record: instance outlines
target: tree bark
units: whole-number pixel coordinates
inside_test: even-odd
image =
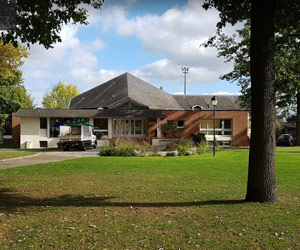
[[[275,105],[276,101],[275,94],[275,81],[274,58],[274,31],[275,9],[275,0],[251,0],[251,29],[250,52],[251,95],[251,112],[252,116],[251,133],[250,153],[249,158],[248,181],[246,201],[263,202],[276,202],[277,198],[275,164]]]
[[[296,142],[297,146],[300,146],[300,91],[298,91],[297,94],[297,107],[296,122]]]

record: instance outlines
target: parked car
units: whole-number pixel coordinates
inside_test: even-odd
[[[277,138],[276,145],[279,146],[294,146],[295,144],[295,137],[291,136],[293,135],[287,134],[283,134],[281,135]]]

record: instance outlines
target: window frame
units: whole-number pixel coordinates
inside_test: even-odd
[[[185,120],[178,120],[177,123],[177,128],[185,128]],[[181,126],[179,126],[179,122],[183,122],[183,125]]]

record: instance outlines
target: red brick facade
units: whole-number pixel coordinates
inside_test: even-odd
[[[20,145],[20,126],[21,118],[15,116],[15,113],[13,113],[12,116],[12,139],[4,139],[3,145],[12,145],[16,146]]]
[[[190,137],[191,134],[199,133],[199,123],[200,119],[213,119],[213,111],[163,111],[163,114],[167,116],[161,121],[161,125],[165,124],[169,120],[175,120],[173,121],[184,120],[185,122],[185,128],[178,128],[176,133],[177,133],[179,137]],[[249,146],[249,139],[247,135],[248,121],[248,111],[216,111],[216,119],[232,119],[232,147],[242,147]],[[148,125],[149,133],[153,138],[157,127],[153,125],[149,126]]]

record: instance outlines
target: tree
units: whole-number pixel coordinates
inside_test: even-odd
[[[49,0],[45,1],[37,0],[18,0],[16,8],[16,25],[15,29],[2,32],[0,38],[6,43],[11,43],[17,46],[17,41],[21,41],[23,43],[28,45],[36,43],[40,43],[46,48],[51,48],[54,43],[62,41],[59,32],[61,31],[62,25],[72,22],[74,24],[87,24],[87,7],[91,6],[96,9],[100,9],[104,0]]]
[[[60,82],[58,84],[53,86],[51,91],[45,95],[42,102],[45,108],[65,109],[69,107],[70,100],[74,97],[80,94],[79,93],[77,86],[70,83],[66,83]]]
[[[12,44],[8,44],[4,45],[0,42],[0,103],[0,130],[7,130],[4,132],[9,133],[11,128],[10,124],[11,120],[11,114],[21,108],[33,108],[33,102],[30,94],[28,94],[26,89],[23,84],[22,73],[18,68],[24,63],[22,59],[23,57],[27,57],[27,53],[25,48],[21,46],[15,48]]]
[[[296,36],[288,39],[281,39],[286,36],[286,29],[281,29],[275,36],[275,70],[277,82],[276,87],[276,105],[283,116],[290,117],[291,115],[291,110],[294,110],[297,115],[295,120],[297,126],[297,142],[300,146],[300,64],[300,50]],[[221,76],[221,79],[237,83],[241,88],[242,96],[240,96],[242,103],[242,105],[249,108],[251,104],[250,93],[251,93],[250,78],[250,23],[248,20],[242,29],[238,29],[235,34],[231,36],[227,36],[223,33],[219,34],[217,39],[209,45],[218,48],[218,56],[223,57],[228,61],[233,61],[234,65],[232,71]]]
[[[23,65],[22,57],[23,58],[28,56],[28,54],[26,50],[23,46],[18,46],[16,49],[12,44],[8,44],[4,45],[2,41],[0,41],[0,77],[4,79],[7,79],[15,77],[15,72],[19,67]]]
[[[251,88],[251,107],[252,115],[251,138],[249,160],[248,177],[246,201],[267,202],[273,202],[277,201],[276,179],[275,172],[275,104],[276,100],[275,93],[274,47],[275,45],[274,40],[275,32],[279,27],[291,30],[295,30],[297,35],[300,33],[299,22],[297,22],[300,11],[299,1],[285,0],[253,0],[249,1],[245,0],[206,0],[203,6],[206,9],[213,7],[217,9],[220,13],[220,22],[216,25],[220,31],[227,23],[235,24],[240,21],[250,19],[251,25],[250,50],[250,66]],[[289,38],[292,34],[287,31],[285,38]]]

